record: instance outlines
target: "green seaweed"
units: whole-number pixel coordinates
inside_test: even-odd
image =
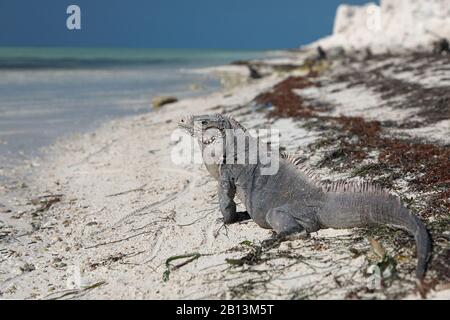
[[[164,282],[168,281],[170,277],[170,272],[179,269],[184,266],[196,260],[202,256],[201,254],[197,253],[193,253],[191,254],[179,255],[170,257],[166,260],[165,265],[167,269],[164,271],[163,276],[162,278]],[[181,259],[189,259],[179,264],[174,266],[171,269],[171,265],[170,263],[176,260],[180,260]]]

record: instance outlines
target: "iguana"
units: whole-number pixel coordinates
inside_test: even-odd
[[[259,160],[255,163],[227,163],[227,153],[234,153],[232,158],[236,158],[236,148],[230,148],[230,142],[234,142],[239,135],[243,135],[249,139],[254,139],[241,124],[231,117],[219,114],[192,116],[181,119],[177,125],[198,140],[204,157],[218,151],[214,158],[219,161],[205,163],[208,171],[219,183],[218,193],[220,209],[226,225],[251,218],[262,228],[273,229],[280,238],[305,235],[326,228],[343,229],[387,225],[407,230],[415,237],[418,262],[415,275],[421,281],[424,277],[431,250],[431,242],[426,228],[419,218],[409,212],[399,199],[381,188],[371,183],[352,183],[338,182],[325,184],[319,181],[312,171],[299,164],[301,159],[279,152],[279,169],[275,175],[262,175],[264,165]],[[237,213],[234,199],[236,195],[246,205],[247,213]]]

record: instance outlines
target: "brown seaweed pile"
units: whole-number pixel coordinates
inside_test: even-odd
[[[290,77],[256,98],[256,103],[273,105],[273,110],[266,115],[270,118],[281,118],[286,117],[311,120],[308,125],[316,126],[316,130],[324,130],[330,132],[319,141],[310,146],[312,153],[324,146],[332,146],[335,150],[326,155],[320,165],[336,170],[353,170],[355,176],[369,176],[374,180],[388,188],[395,185],[396,180],[407,178],[409,190],[419,195],[409,203],[412,210],[426,220],[431,219],[427,224],[433,237],[443,237],[448,245],[448,233],[450,225],[450,147],[421,141],[417,139],[402,139],[386,136],[386,128],[413,128],[427,125],[450,118],[450,87],[438,87],[426,88],[419,84],[388,78],[376,69],[368,72],[361,71],[338,75],[331,79],[332,83],[347,82],[349,86],[365,86],[381,94],[382,101],[396,108],[419,108],[418,115],[425,119],[421,122],[411,121],[400,123],[393,121],[385,122],[369,121],[359,117],[338,116],[340,117],[325,116],[319,112],[329,110],[331,106],[325,106],[319,101],[309,101],[293,90],[322,85],[313,77]],[[450,250],[447,245],[435,245],[433,259],[430,267],[436,274],[437,282],[450,281]],[[435,59],[424,56],[411,56],[408,61],[412,63],[422,59]],[[375,156],[372,164],[361,165],[363,161]],[[399,103],[398,95],[406,98],[403,103]],[[422,67],[415,71],[422,73],[427,69]]]
[[[313,116],[314,112],[313,108],[306,105],[304,101],[300,95],[294,93],[293,89],[301,89],[309,87],[313,85],[313,83],[305,77],[290,77],[274,86],[272,90],[264,93],[255,98],[255,102],[259,104],[269,104],[273,105],[275,109],[269,113],[269,117],[300,117],[305,118]]]

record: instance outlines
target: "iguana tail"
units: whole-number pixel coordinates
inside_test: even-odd
[[[318,214],[322,227],[331,228],[343,228],[364,227],[376,225],[387,225],[406,230],[414,236],[416,244],[418,262],[416,270],[416,275],[419,280],[422,280],[425,274],[431,251],[431,241],[429,235],[425,226],[418,217],[410,213],[408,209],[402,204],[398,197],[391,195],[380,188],[369,183],[359,184],[351,184],[340,183],[325,186],[324,190],[327,196],[326,205],[322,208]]]
[[[416,245],[418,263],[416,269],[416,276],[420,281],[424,278],[431,253],[431,241],[427,230],[424,224],[418,217],[410,213],[408,209],[401,204],[400,204],[391,211],[380,215],[376,215],[372,216],[373,222],[380,224],[386,224],[397,228],[404,229],[413,235],[415,239]]]

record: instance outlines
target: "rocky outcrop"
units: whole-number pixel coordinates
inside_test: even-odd
[[[152,104],[153,108],[159,108],[165,105],[177,102],[178,100],[177,98],[170,96],[157,96],[152,99]]]
[[[381,6],[371,3],[361,6],[342,5],[338,7],[333,34],[312,44],[312,46],[321,46],[325,48],[340,46],[346,49],[360,49],[369,48],[375,52],[390,50],[432,48],[431,44],[443,38],[450,39],[450,5],[449,0],[430,0],[426,1],[416,0],[381,0]]]

